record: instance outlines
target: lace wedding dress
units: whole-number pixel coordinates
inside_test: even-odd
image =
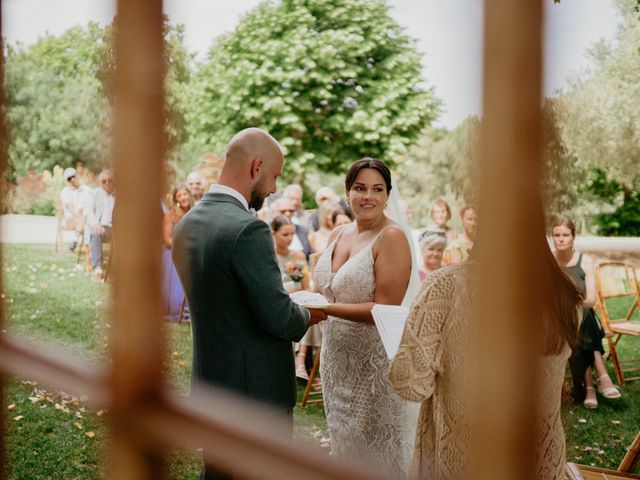
[[[358,459],[389,474],[389,478],[406,478],[410,467],[419,407],[400,398],[388,380],[390,364],[375,326],[329,317],[326,324],[322,348],[320,365],[324,396],[324,403],[333,455]],[[327,247],[318,262],[315,273],[316,282],[322,293],[332,303],[360,303],[373,301],[375,286],[374,262],[371,245],[351,257],[334,274],[330,264],[337,239]]]

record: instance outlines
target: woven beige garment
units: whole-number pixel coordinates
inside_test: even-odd
[[[441,269],[429,275],[422,290],[416,299],[407,322],[399,350],[391,366],[389,377],[397,392],[406,399],[422,402],[412,466],[412,477],[445,480],[471,478],[466,471],[469,452],[469,402],[472,397],[468,375],[470,358],[470,321],[473,310],[469,285],[470,264],[462,264]],[[566,362],[570,354],[568,345],[561,354],[542,357],[540,363],[540,386],[538,391],[539,411],[537,438],[537,480],[562,480],[565,460],[565,438],[560,416],[561,394]]]

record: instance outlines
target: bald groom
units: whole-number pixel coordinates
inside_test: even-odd
[[[277,141],[262,129],[250,128],[237,133],[227,145],[224,163],[219,180],[175,227],[172,253],[175,265],[183,285],[191,313],[193,338],[193,388],[202,383],[223,387],[250,398],[266,403],[288,415],[289,420],[296,401],[296,389],[292,341],[299,341],[309,326],[327,318],[320,310],[308,310],[293,303],[283,287],[269,226],[254,216],[249,209],[260,209],[266,197],[276,191],[276,180],[282,173],[285,158]],[[229,478],[209,470],[200,478]]]

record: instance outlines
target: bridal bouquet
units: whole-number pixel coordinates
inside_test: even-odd
[[[307,270],[306,263],[300,260],[290,261],[285,264],[285,273],[289,275],[289,276],[293,282],[300,282],[303,278]]]

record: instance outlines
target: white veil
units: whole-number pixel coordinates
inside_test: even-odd
[[[410,224],[405,214],[405,210],[399,193],[397,187],[392,180],[392,186],[388,200],[386,211],[388,217],[393,220],[403,229],[411,250],[412,265],[409,283],[407,289],[402,305],[408,308],[412,305],[414,299],[420,290],[421,286],[418,270],[418,257],[414,243]]]

